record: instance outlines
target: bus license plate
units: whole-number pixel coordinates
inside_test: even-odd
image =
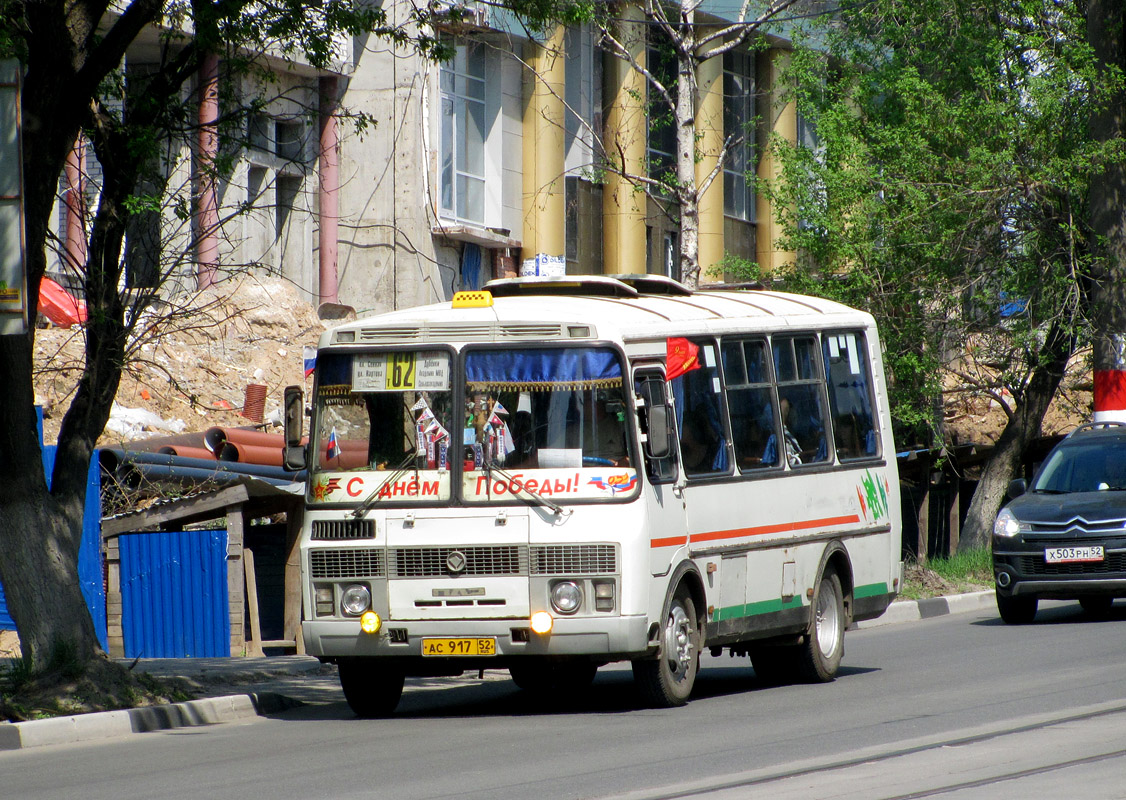
[[[1045,549],[1045,559],[1047,563],[1100,562],[1104,560],[1104,546],[1074,546],[1072,547],[1057,547]]]
[[[422,656],[492,656],[496,654],[494,637],[486,638],[422,638]]]

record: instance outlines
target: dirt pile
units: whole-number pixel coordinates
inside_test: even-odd
[[[312,305],[302,300],[293,286],[283,281],[246,279],[238,283],[223,283],[193,297],[187,306],[162,305],[148,313],[118,390],[114,411],[99,445],[104,446],[170,434],[201,431],[218,425],[243,426],[255,423],[241,415],[249,384],[266,386],[263,425],[279,420],[282,391],[287,385],[304,383],[303,347],[315,346],[325,327]],[[36,399],[44,408],[44,442],[53,444],[79,378],[85,344],[83,328],[48,328],[37,330],[34,360]]]

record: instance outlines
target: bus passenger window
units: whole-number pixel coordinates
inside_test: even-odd
[[[838,460],[845,461],[879,456],[880,452],[878,432],[874,424],[871,375],[863,332],[839,332],[826,334],[823,338],[822,349]]]
[[[720,402],[718,366],[715,356],[715,346],[710,343],[699,342],[700,366],[672,380],[675,413],[680,434],[680,446],[682,459],[686,472],[691,475],[723,474],[729,472],[727,442]]]
[[[822,384],[816,357],[816,339],[812,336],[776,337],[772,345],[778,381],[778,397],[788,462],[793,466],[826,462],[831,459],[823,397]]]
[[[774,427],[770,389],[770,380],[765,340],[725,341],[721,347],[729,413],[736,464],[743,471],[779,465],[778,450],[769,446],[774,432]]]

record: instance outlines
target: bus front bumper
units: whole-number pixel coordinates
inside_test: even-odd
[[[616,660],[644,654],[649,648],[647,618],[642,616],[625,616],[602,619],[582,618],[556,618],[550,634],[536,634],[529,630],[527,620],[511,619],[460,621],[385,621],[377,634],[364,634],[357,620],[305,620],[302,626],[306,654],[323,657],[422,656],[422,639],[492,639],[495,643],[495,656],[501,658],[528,656],[596,656]]]

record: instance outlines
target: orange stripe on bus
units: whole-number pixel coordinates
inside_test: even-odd
[[[845,516],[783,523],[722,531],[718,531],[696,534],[691,536],[691,542],[699,542],[764,535],[774,533],[806,530],[817,528],[855,523],[859,523],[859,516],[854,514]]]
[[[651,540],[651,547],[655,548],[671,546],[681,546],[687,544],[688,540],[688,536],[677,536]]]

